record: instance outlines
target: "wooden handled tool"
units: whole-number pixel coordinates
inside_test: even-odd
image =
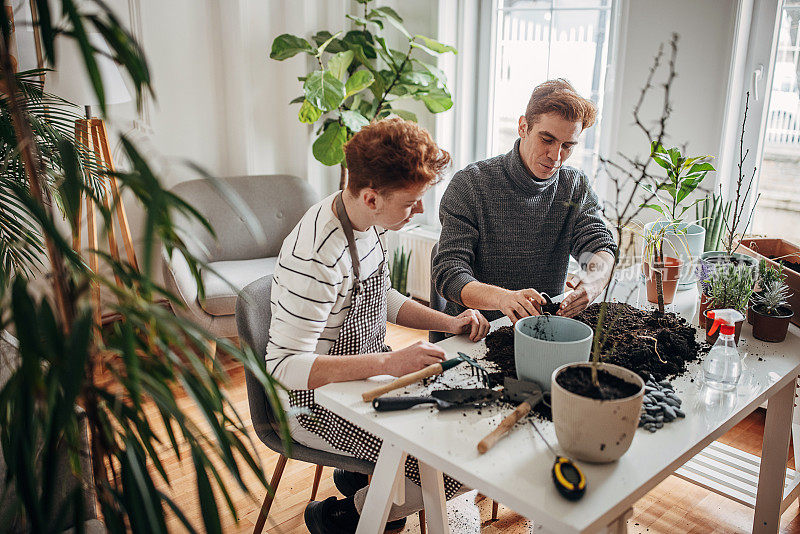
[[[543,397],[543,393],[539,385],[533,382],[522,381],[507,377],[504,384],[507,396],[509,400],[521,402],[514,411],[510,414],[489,434],[478,443],[477,448],[480,454],[485,453],[495,445],[517,422],[531,411],[532,407],[539,403]]]
[[[367,391],[361,394],[364,402],[370,402],[374,399],[384,394],[389,392],[417,382],[425,378],[440,374],[449,369],[465,361],[464,359],[458,357],[430,365],[418,371],[404,375],[389,383]]]

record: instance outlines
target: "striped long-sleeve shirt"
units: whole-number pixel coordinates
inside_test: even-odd
[[[285,240],[279,254],[272,284],[270,338],[266,353],[267,370],[288,389],[307,389],[310,370],[318,355],[327,353],[337,338],[341,327],[349,312],[354,283],[351,260],[342,226],[334,214],[332,206],[337,193],[324,199],[309,210]],[[353,231],[360,261],[362,280],[374,274],[387,253],[385,243],[385,229],[373,227],[363,232]],[[387,320],[394,323],[398,313],[406,298],[394,289],[387,291]]]

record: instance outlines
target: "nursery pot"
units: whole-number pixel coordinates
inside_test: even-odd
[[[712,310],[705,310],[703,313],[705,317],[706,343],[713,345],[717,341],[719,334],[719,327],[713,335],[709,333],[714,321],[707,315],[708,311],[714,311]],[[739,340],[744,320],[735,322],[735,335],[734,333],[735,343],[738,345]]]
[[[655,273],[656,268],[662,272],[662,283],[664,304],[671,304],[674,299],[680,274],[680,270],[682,263],[679,258],[666,257],[663,262],[644,262],[642,266],[645,277],[647,296],[648,302],[654,303],[658,303],[657,289],[657,285]]]
[[[735,252],[729,255],[724,251],[708,251],[701,254],[700,259],[710,265],[713,270],[718,265],[734,262],[740,265],[742,264],[749,265],[753,267],[757,267],[758,261],[754,258],[748,255]]]
[[[548,315],[526,317],[516,322],[514,329],[514,346],[516,370],[518,379],[537,382],[543,389],[549,388],[552,374],[555,369],[565,364],[577,362],[588,362],[594,333],[591,327],[577,320],[565,317]]]
[[[575,366],[589,367],[591,363],[575,363],[561,366],[552,373],[551,386],[552,390],[551,397],[552,415],[557,438],[561,447],[572,457],[582,461],[603,463],[617,460],[628,450],[635,434],[639,421],[644,392],[644,381],[636,373],[619,366],[603,363],[598,364],[598,368],[626,381],[639,386],[638,392],[630,397],[612,400],[593,399],[569,391],[557,383],[557,377],[566,369]]]
[[[787,333],[789,323],[794,315],[793,310],[787,306],[781,306],[777,308],[779,315],[767,315],[761,305],[751,306],[753,321],[753,336],[757,339],[768,342],[783,342]]]
[[[675,254],[682,262],[678,284],[678,290],[690,289],[697,280],[695,269],[696,262],[704,251],[706,231],[701,225],[682,223],[677,226],[680,233],[669,231],[665,233],[664,240],[669,243],[668,248],[671,254]],[[644,225],[645,234],[652,233],[659,230],[666,225],[671,224],[664,221],[655,221]]]

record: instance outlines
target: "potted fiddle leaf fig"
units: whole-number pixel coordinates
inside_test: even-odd
[[[757,339],[769,342],[781,342],[785,339],[789,324],[794,314],[788,303],[788,299],[791,295],[787,284],[782,279],[772,279],[764,285],[760,292],[752,297],[753,335]]]
[[[407,120],[417,121],[416,114],[400,107],[403,99],[421,101],[432,114],[448,110],[453,104],[444,74],[434,63],[439,54],[451,52],[456,53],[456,49],[425,36],[412,34],[404,27],[402,17],[389,6],[373,7],[372,0],[357,0],[363,9],[361,13],[345,16],[357,29],[332,33],[326,30],[318,31],[309,39],[284,33],[273,40],[270,58],[282,61],[301,53],[314,59],[314,69],[301,79],[303,94],[292,100],[291,104],[301,104],[298,114],[300,122],[317,125],[312,151],[315,158],[326,166],[340,165],[340,188],[344,187],[346,179],[343,145],[358,131],[372,120],[381,119],[393,114]],[[400,50],[390,47],[386,31],[389,27],[399,33],[404,46]]]

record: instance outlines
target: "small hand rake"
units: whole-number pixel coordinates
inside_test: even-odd
[[[477,376],[483,385],[488,388],[488,372],[479,364],[475,360],[460,351],[457,357],[446,360],[440,363],[430,365],[420,370],[400,377],[390,383],[362,393],[362,399],[366,402],[370,402],[374,399],[384,394],[419,381],[426,378],[443,373],[445,371],[465,362],[469,364],[472,376]]]

